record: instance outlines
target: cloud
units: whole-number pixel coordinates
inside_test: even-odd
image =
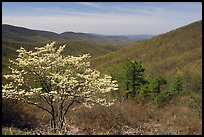
[[[182,9],[178,10],[172,9],[171,5],[165,6],[157,5],[157,6],[149,4],[150,5],[141,5],[128,3],[122,4],[116,4],[112,3],[108,5],[103,4],[105,3],[79,2],[65,3],[64,7],[60,8],[61,4],[57,4],[44,8],[41,6],[33,7],[32,12],[24,9],[19,12],[10,12],[13,14],[5,14],[5,11],[3,9],[2,19],[2,23],[3,23],[26,27],[33,29],[39,29],[52,31],[60,33],[66,31],[71,31],[86,32],[102,34],[113,34],[117,35],[124,34],[158,34],[163,33],[190,23],[198,20],[202,19],[202,8],[198,9],[193,8],[196,12],[187,11]],[[75,9],[75,5],[81,5],[92,8],[86,8],[81,11],[81,8]],[[90,9],[97,9],[95,10],[88,10]]]
[[[15,25],[23,26],[34,29],[39,29],[52,31],[56,32],[61,33],[65,31],[69,31],[86,32],[104,34],[113,34],[117,35],[124,34],[159,34],[170,30],[175,28],[180,25],[185,24],[191,23],[191,21],[189,20],[184,20],[184,21],[167,17],[166,18],[162,18],[159,16],[150,16],[132,15],[128,15],[124,16],[119,14],[91,14],[93,15],[81,16],[64,15],[58,16],[7,16],[3,16],[2,21],[3,23],[7,23]]]
[[[90,7],[96,8],[100,8],[102,7],[97,4],[92,2],[74,2],[78,4],[79,4]]]

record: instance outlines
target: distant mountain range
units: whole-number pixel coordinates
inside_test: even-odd
[[[134,40],[148,39],[149,39],[155,36],[156,35],[152,35],[143,34],[139,35],[126,35],[127,38]]]
[[[20,39],[24,37],[36,37],[34,36],[42,37],[46,39],[84,39],[94,40],[119,41],[136,41],[146,39],[148,39],[154,36],[155,35],[106,35],[102,35],[90,33],[84,33],[68,32],[64,32],[60,34],[54,33],[54,32],[38,30],[33,30],[22,27],[12,26],[13,25],[2,24],[2,35],[5,36],[11,35],[8,37],[14,37],[17,35],[19,36],[19,40]]]
[[[8,59],[11,58],[15,57],[17,54],[15,50],[21,48],[19,47],[23,47],[28,50],[33,50],[35,46],[36,47],[43,46],[48,43],[52,43],[50,42],[55,41],[57,46],[66,44],[67,46],[65,49],[64,54],[77,55],[81,54],[90,53],[93,58],[99,56],[106,54],[110,52],[116,51],[122,48],[126,48],[132,43],[139,40],[143,40],[150,37],[138,35],[138,37],[134,35],[134,39],[126,37],[127,36],[107,36],[95,34],[85,33],[66,32],[59,34],[53,32],[47,31],[38,30],[34,30],[22,27],[12,26],[13,25],[2,24],[2,52],[3,64],[3,68],[8,65]]]

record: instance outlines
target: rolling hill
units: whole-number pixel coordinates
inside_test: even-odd
[[[66,32],[59,34],[53,32],[38,30],[34,30],[26,28],[20,27],[4,24],[2,24],[2,58],[3,72],[5,71],[4,67],[8,66],[8,59],[16,56],[16,49],[19,49],[20,47],[24,47],[25,49],[30,50],[34,49],[34,47],[42,46],[53,41],[57,41],[56,45],[62,45],[66,44],[67,46],[64,52],[65,54],[76,55],[88,53],[90,53],[93,58],[102,55],[118,50],[122,48],[125,48],[133,42],[144,39],[149,38],[149,36],[140,35],[136,35],[135,34],[134,39],[129,39],[128,37],[124,36],[107,36],[95,34],[84,33]]]
[[[15,52],[16,49],[21,47],[22,46],[26,48],[27,49],[33,49],[33,47],[37,46],[41,46],[52,41],[56,41],[58,45],[67,43],[68,47],[68,48],[65,49],[65,53],[76,55],[86,53],[90,53],[94,57],[99,56],[105,54],[109,52],[115,51],[119,49],[127,47],[132,42],[140,40],[149,38],[149,35],[136,35],[135,34],[134,39],[126,37],[127,36],[107,36],[95,34],[84,33],[66,32],[59,34],[53,32],[37,30],[33,30],[21,27],[14,26],[5,24],[3,24],[2,27],[2,45],[4,54],[10,54],[7,56],[11,56],[16,53]]]
[[[169,32],[159,35],[147,40],[143,40],[132,44],[127,48],[98,57],[92,60],[93,66],[100,70],[104,71],[108,69],[113,64],[119,65],[129,58],[130,59],[135,59],[141,62],[145,67],[147,72],[152,74],[155,73],[160,73],[167,77],[171,77],[177,70],[186,71],[192,74],[199,75],[201,76],[202,70],[202,20],[201,20],[180,28],[178,28]]]

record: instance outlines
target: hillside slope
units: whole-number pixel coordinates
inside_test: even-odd
[[[174,30],[158,36],[132,44],[128,48],[124,49],[104,55],[92,60],[93,65],[98,69],[103,71],[107,69],[111,64],[120,64],[129,58],[131,59],[135,59],[142,62],[148,73],[161,73],[167,77],[171,76],[176,70],[189,71],[194,74],[197,74],[201,75],[202,71],[202,20]]]
[[[151,37],[148,35],[136,35],[134,39],[129,39],[128,37],[122,36],[106,36],[94,34],[84,33],[66,32],[59,34],[53,32],[37,30],[33,30],[26,28],[20,27],[4,24],[2,24],[2,43],[3,59],[12,57],[16,54],[15,50],[21,47],[24,47],[29,50],[35,49],[33,48],[37,46],[42,46],[53,41],[57,41],[57,45],[66,44],[67,44],[67,48],[65,50],[65,54],[79,55],[80,54],[90,53],[93,57],[99,56],[123,48],[127,47],[131,43],[134,41],[139,41],[137,40],[145,39]]]
[[[14,26],[2,24],[2,64],[3,74],[7,68],[8,64],[8,59],[10,59],[16,56],[16,49],[23,47],[28,50],[31,50],[38,46],[43,46],[48,43],[51,43],[52,41],[56,41],[58,45],[62,45],[66,44],[67,46],[65,49],[64,53],[66,54],[77,55],[86,53],[90,53],[93,57],[99,56],[110,52],[115,51],[121,48],[119,44],[115,45],[112,44],[112,41],[104,41],[96,39],[91,39],[94,38],[88,35],[89,34],[72,33],[68,35],[67,33],[59,34],[52,32],[47,31],[33,30],[21,27]],[[121,46],[125,46],[125,42],[124,45]],[[86,36],[88,37],[83,37]]]
[[[69,50],[67,47],[67,53],[72,54],[76,54],[91,53],[93,57],[94,56],[98,56],[107,53],[111,51],[114,51],[122,47],[120,47],[119,43],[118,46],[114,46],[111,41],[104,41],[100,40],[100,38],[97,39],[88,34],[78,33],[73,33],[75,32],[69,33],[65,33],[59,34],[47,31],[33,30],[25,28],[8,25],[2,25],[2,36],[3,52],[8,52],[8,49],[12,50],[12,49],[16,50],[16,49],[21,47],[22,46],[29,50],[36,46],[42,46],[47,43],[54,41],[58,42],[56,43],[59,44],[65,44],[65,43],[69,46]]]

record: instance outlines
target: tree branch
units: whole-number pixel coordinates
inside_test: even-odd
[[[67,107],[65,110],[65,113],[64,111],[63,118],[65,116],[71,106],[72,104],[73,106],[73,104],[77,99],[75,97]]]
[[[45,108],[41,106],[40,106],[37,104],[36,103],[25,100],[22,100],[25,102],[32,105],[37,106],[37,107],[42,109],[52,115],[52,112]]]

